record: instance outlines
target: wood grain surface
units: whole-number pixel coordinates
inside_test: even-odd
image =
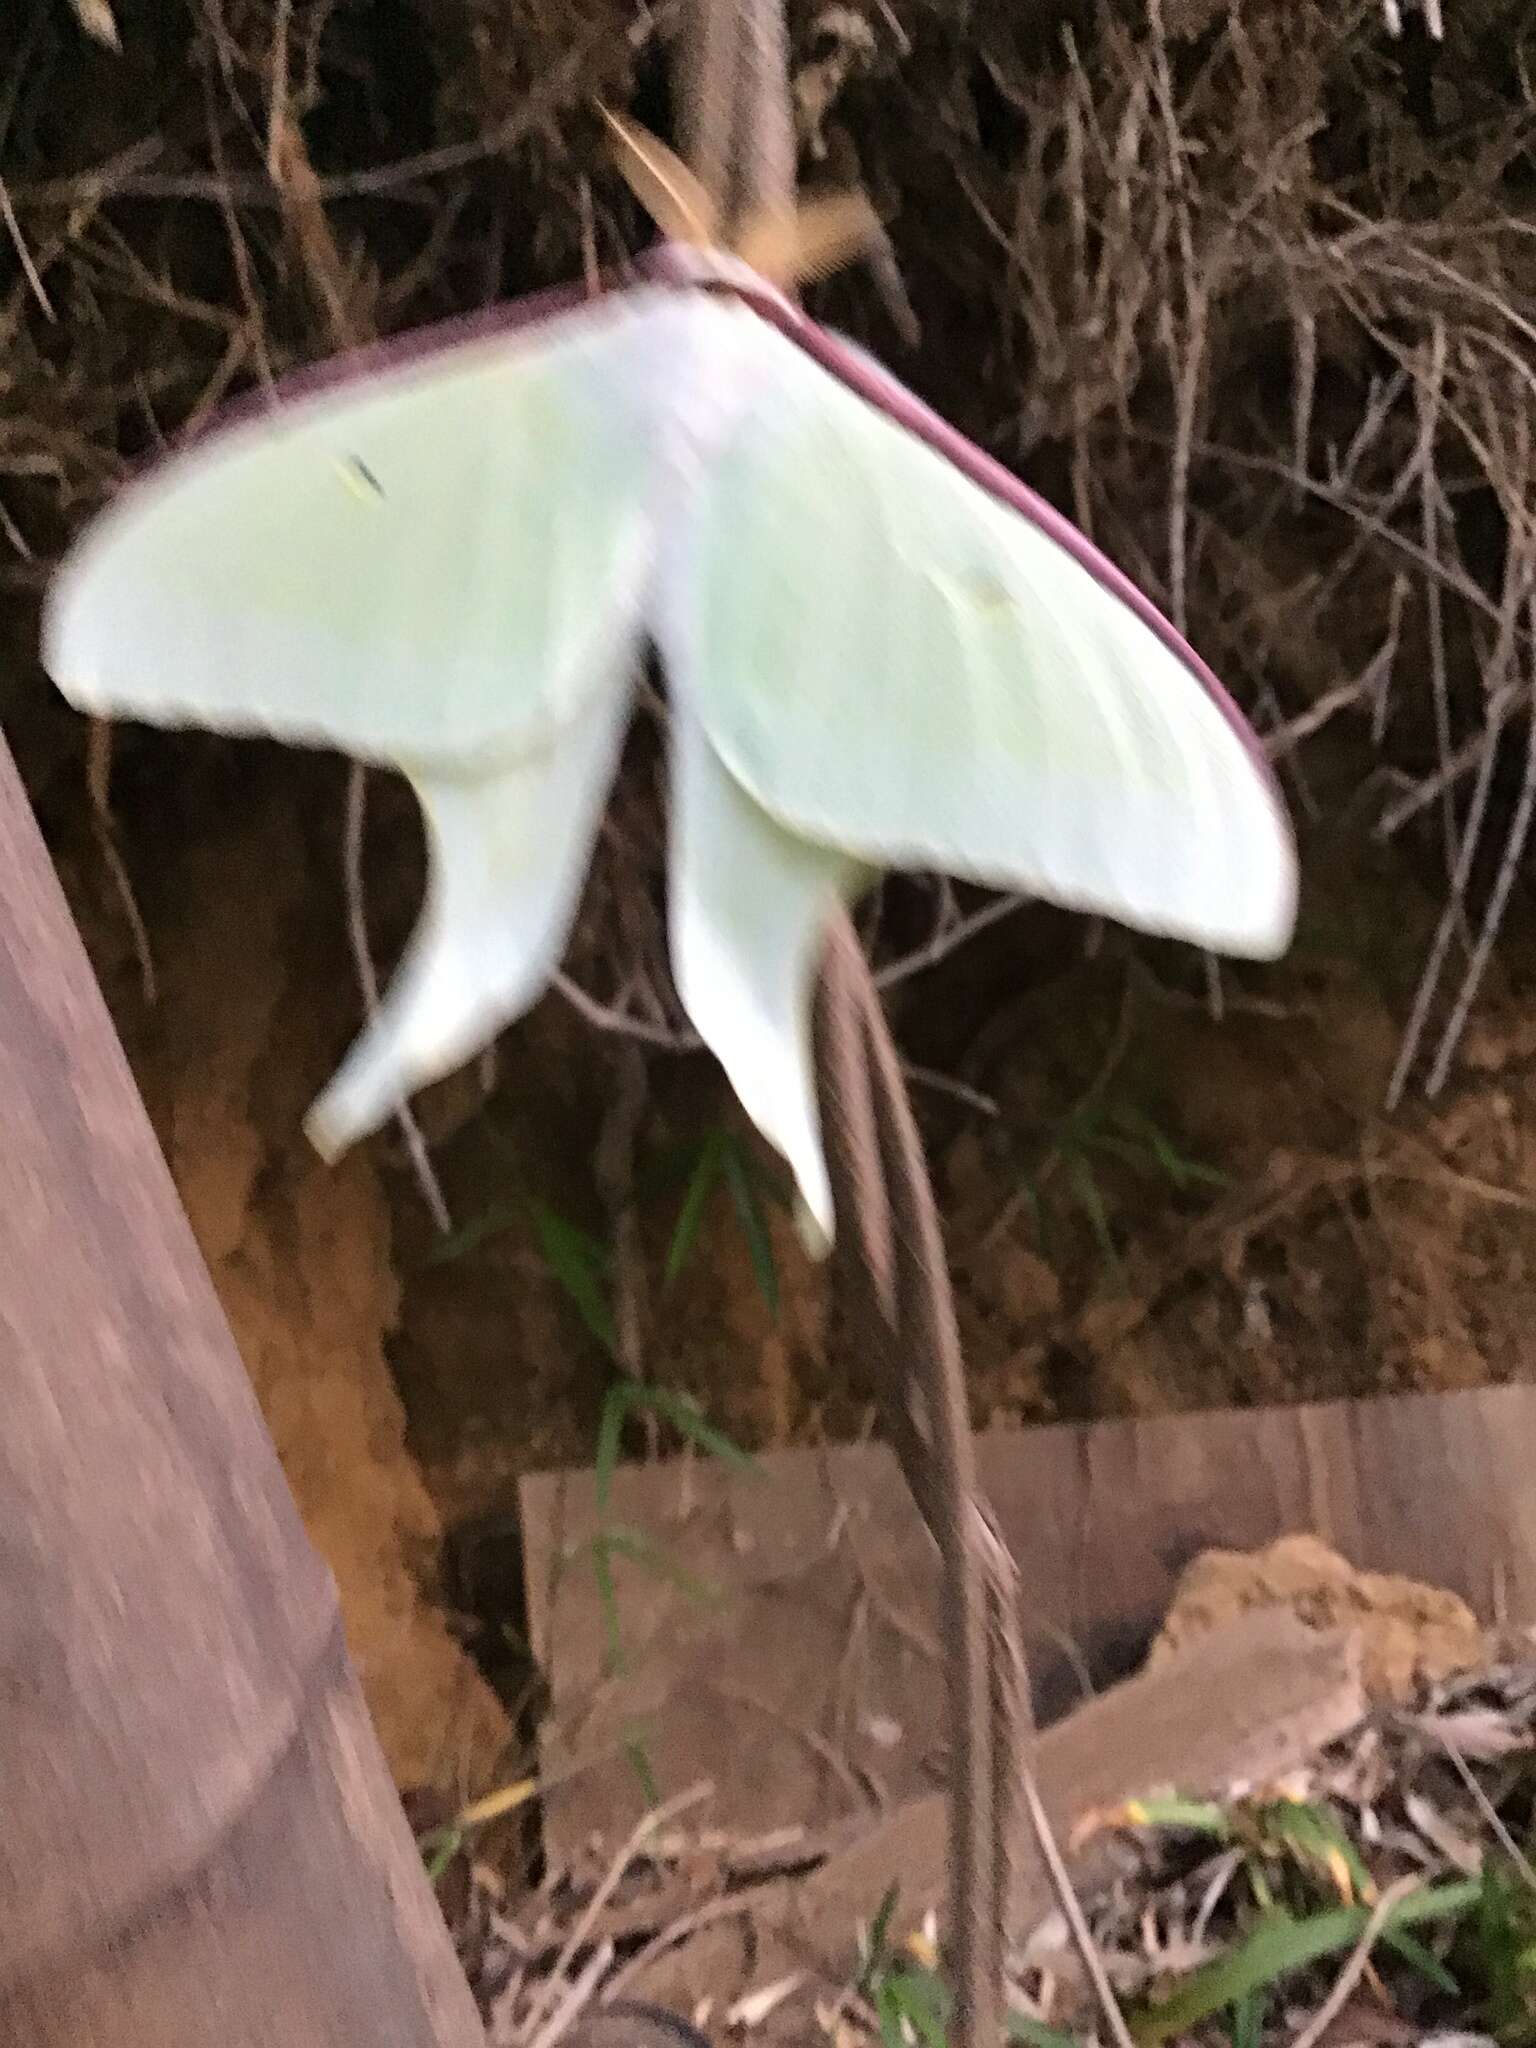
[[[0,1751],[6,1825],[0,1829],[0,2036],[12,2048],[209,2048],[281,2041],[317,2048],[468,2048],[483,2037],[343,1653],[333,1584],[307,1539],[3,742],[0,749]]]
[[[646,1533],[671,1562],[667,1572],[615,1560],[626,1667],[605,1677],[605,1629],[591,1557],[599,1520],[590,1474],[532,1475],[522,1485],[531,1636],[557,1706],[547,1739],[549,1766],[585,1765],[551,1796],[548,1825],[557,1855],[631,1823],[644,1801],[626,1746],[639,1741],[664,1796],[702,1779],[716,1786],[711,1818],[748,1832],[797,1823],[817,1826],[925,1793],[942,1779],[944,1746],[934,1610],[939,1586],[931,1549],[889,1452],[870,1446],[774,1453],[747,1478],[691,1458],[617,1474],[608,1520]],[[978,1448],[983,1482],[1023,1573],[1023,1611],[1038,1721],[1053,1722],[1084,1692],[1134,1668],[1186,1562],[1208,1546],[1256,1547],[1290,1531],[1316,1531],[1360,1567],[1402,1572],[1461,1593],[1484,1618],[1536,1621],[1536,1389],[1514,1386],[1463,1393],[985,1433]]]

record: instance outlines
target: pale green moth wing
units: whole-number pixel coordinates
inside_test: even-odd
[[[305,1129],[319,1152],[329,1160],[382,1123],[409,1093],[454,1070],[539,999],[565,948],[631,709],[628,692],[602,692],[583,705],[554,743],[483,775],[412,774],[428,830],[429,874],[424,911],[378,1014],[308,1114]]]
[[[990,491],[752,309],[736,307],[737,345],[752,361],[745,404],[689,505],[690,529],[666,597],[665,653],[721,761],[748,794],[787,829],[880,865],[936,868],[1238,954],[1267,957],[1284,950],[1295,916],[1295,859],[1285,814],[1250,739],[1166,640],[1043,525]]]
[[[818,1255],[831,1243],[834,1209],[820,1137],[810,1032],[811,995],[819,968],[821,939],[830,912],[871,877],[848,856],[786,833],[723,768],[686,698],[673,704],[671,738],[669,885],[669,950],[679,995],[696,1028],[720,1060],[746,1113],[789,1162],[811,1229],[806,1235]]]
[[[631,655],[654,544],[655,411],[634,372],[647,317],[666,296],[644,290],[445,345],[428,333],[417,352],[380,368],[365,356],[338,381],[295,380],[131,483],[79,539],[50,586],[43,633],[43,662],[71,702],[92,713],[331,745],[374,763],[487,765],[549,741]]]
[[[655,370],[647,320],[666,296],[637,291],[567,314],[444,344],[430,333],[407,361],[354,358],[339,381],[284,386],[275,402],[211,433],[122,493],[68,555],[48,595],[44,658],[67,698],[94,713],[325,744],[407,773],[424,807],[430,855],[427,901],[410,949],[380,1011],[308,1117],[310,1137],[328,1158],[379,1125],[409,1092],[449,1071],[538,998],[564,947],[624,731],[655,539]]]

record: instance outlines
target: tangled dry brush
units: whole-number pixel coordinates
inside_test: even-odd
[[[868,341],[957,422],[1054,496],[1190,630],[1263,727],[1304,821],[1354,820],[1434,864],[1445,905],[1393,1083],[1441,1080],[1518,879],[1536,787],[1536,725],[1529,716],[1536,602],[1532,422],[1536,375],[1536,25],[1524,0],[1455,0],[1443,10],[1362,0],[968,0],[797,0],[792,19],[805,178],[861,179],[879,206],[922,339],[902,340],[901,299],[868,271],[825,286],[818,310]],[[25,660],[34,598],[56,549],[132,461],[237,390],[344,344],[622,259],[644,232],[604,155],[599,98],[665,131],[672,6],[636,0],[18,0],[0,16],[0,535],[12,633],[0,711],[25,727],[45,692]],[[676,1025],[642,967],[652,939],[611,890],[584,948],[602,1000],[663,1034]],[[655,865],[647,777],[612,830]],[[929,946],[965,930],[965,911],[936,896]]]

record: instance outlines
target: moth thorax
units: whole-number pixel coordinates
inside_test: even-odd
[[[749,375],[748,337],[744,330],[757,324],[757,317],[739,304],[734,296],[688,290],[651,294],[641,331],[645,344],[632,350],[625,372],[631,398],[655,424],[667,463],[709,461],[718,450],[723,433],[739,412]]]

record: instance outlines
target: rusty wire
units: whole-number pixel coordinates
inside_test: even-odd
[[[954,2048],[995,2048],[1004,2019],[1003,1951],[1012,1887],[1012,1846],[1021,1817],[1022,1747],[1029,1729],[1027,1681],[1019,1629],[1016,1567],[980,1494],[953,1302],[936,1209],[899,1062],[868,964],[849,920],[839,913],[829,929],[815,1008],[818,1080],[838,1225],[839,1269],[856,1344],[870,1370],[906,1480],[940,1553],[951,1732],[950,1896],[946,1944],[955,1994]],[[794,202],[795,146],[781,0],[695,0],[686,22],[679,91],[686,153],[728,224],[750,213],[789,212]]]

